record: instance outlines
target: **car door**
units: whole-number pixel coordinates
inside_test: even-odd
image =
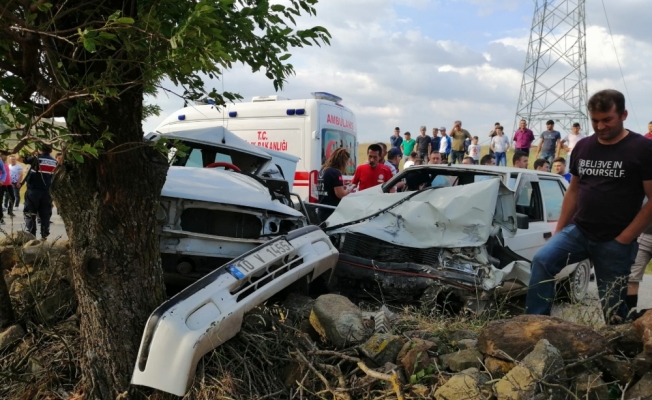
[[[514,237],[511,238],[505,237],[505,245],[513,251],[528,260],[531,260],[539,249],[545,245],[547,239],[551,237],[553,231],[548,223],[545,219],[545,209],[543,203],[541,192],[540,183],[537,175],[532,173],[524,173],[517,179],[516,186],[516,213],[528,215],[529,219],[529,225],[528,229],[519,229]]]

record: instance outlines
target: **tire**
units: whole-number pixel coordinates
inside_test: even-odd
[[[592,267],[591,262],[587,259],[578,263],[576,269],[570,274],[568,278],[558,284],[559,286],[557,291],[557,295],[560,300],[572,303],[580,303],[587,296],[590,280]]]

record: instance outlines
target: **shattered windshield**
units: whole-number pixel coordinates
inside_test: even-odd
[[[236,150],[206,145],[183,140],[183,145],[188,147],[182,152],[178,152],[177,148],[171,146],[170,151],[171,166],[182,166],[199,168],[203,168],[210,164],[217,162],[224,162],[232,164],[240,168],[242,172],[253,174],[258,174],[268,161],[255,155],[240,152]]]

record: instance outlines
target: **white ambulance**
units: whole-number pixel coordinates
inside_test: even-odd
[[[213,105],[193,105],[178,110],[164,120],[156,130],[163,133],[200,127],[222,126],[248,142],[263,148],[292,155],[300,158],[296,168],[292,190],[309,202],[317,202],[317,186],[318,172],[321,166],[337,147],[346,147],[352,155],[344,181],[350,181],[357,165],[357,129],[355,117],[352,111],[341,104],[342,98],[325,92],[315,92],[312,99],[291,100],[276,96],[264,96],[254,97],[251,102],[231,104],[219,109]]]

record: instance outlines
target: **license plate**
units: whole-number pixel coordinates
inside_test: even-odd
[[[242,279],[251,273],[258,270],[266,265],[283,256],[293,251],[293,247],[285,240],[280,240],[274,242],[236,262],[227,267],[228,272],[237,279]]]

